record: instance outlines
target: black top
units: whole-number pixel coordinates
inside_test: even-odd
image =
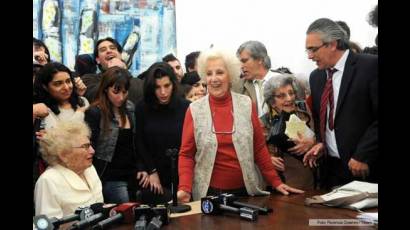
[[[182,135],[182,129],[186,111],[190,102],[180,97],[176,97],[167,105],[160,105],[154,108],[150,106],[146,106],[144,100],[137,104],[135,109],[136,115],[137,150],[143,158],[148,172],[157,169],[162,185],[170,189],[171,183],[171,159],[165,155],[166,150],[170,148],[180,148]]]
[[[132,134],[132,129],[124,129],[120,128],[114,154],[111,163],[108,164],[106,170],[104,174],[104,180],[109,181],[128,181],[129,177],[136,174],[136,170],[134,162],[138,161],[137,160],[134,153],[132,152],[132,148],[128,147],[133,145]]]

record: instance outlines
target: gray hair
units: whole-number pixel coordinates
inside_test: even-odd
[[[236,53],[238,57],[243,50],[246,50],[250,52],[250,56],[254,59],[259,60],[263,60],[263,64],[266,69],[270,69],[271,67],[271,63],[270,58],[267,53],[267,50],[263,43],[262,43],[258,41],[248,41],[242,44],[241,44]]]
[[[239,81],[241,72],[240,67],[241,65],[239,60],[234,54],[234,53],[229,51],[216,48],[210,48],[204,51],[201,51],[197,61],[198,63],[198,73],[203,81],[206,77],[206,73],[207,61],[210,60],[221,59],[224,63],[227,70],[231,86],[237,81]]]
[[[298,87],[296,82],[296,78],[294,75],[288,74],[281,74],[273,77],[268,80],[264,85],[264,95],[265,101],[269,107],[274,104],[275,100],[274,96],[279,88],[289,85],[291,85],[296,95],[298,94]]]
[[[50,165],[55,165],[59,163],[60,156],[63,152],[72,151],[72,146],[78,143],[79,138],[84,137],[90,137],[91,132],[87,124],[83,121],[59,121],[57,125],[53,127],[46,130],[46,134],[44,136],[39,142],[40,147],[40,151],[44,160]]]
[[[341,50],[345,50],[349,48],[349,40],[346,33],[342,28],[342,27],[335,22],[327,18],[322,18],[315,20],[309,27],[306,33],[307,34],[314,33],[318,33],[323,43],[329,43],[334,40],[338,41],[337,42],[337,49]]]

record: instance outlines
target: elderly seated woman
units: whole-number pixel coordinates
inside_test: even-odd
[[[47,131],[40,141],[40,149],[43,159],[47,162],[49,166],[39,178],[36,184],[34,195],[36,215],[44,214],[50,217],[55,217],[60,218],[74,213],[75,209],[80,206],[94,204],[92,203],[103,202],[102,187],[101,182],[92,163],[94,152],[89,140],[90,134],[90,130],[84,122],[72,121],[61,121]]]
[[[281,138],[272,138],[268,136],[268,147],[272,156],[271,159],[274,166],[283,180],[289,185],[305,189],[312,189],[314,184],[313,172],[310,168],[303,165],[303,155],[314,147],[316,143],[313,131],[310,136],[306,133],[298,133],[298,136],[290,139],[283,132]],[[265,128],[265,135],[271,135],[272,133],[268,134],[273,126],[277,126],[281,122],[280,117],[282,116],[286,122],[292,113],[305,122],[307,126],[313,129],[313,121],[311,115],[306,106],[302,106],[296,102],[298,91],[296,78],[292,75],[288,74],[282,74],[270,79],[264,84],[264,93],[265,101],[269,108],[269,112],[262,116],[261,120]]]

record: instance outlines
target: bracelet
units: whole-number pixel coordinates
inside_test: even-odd
[[[157,172],[157,171],[156,167],[155,169],[151,170],[148,174],[150,175]]]

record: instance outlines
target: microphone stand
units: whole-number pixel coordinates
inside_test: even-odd
[[[171,183],[172,191],[172,204],[169,208],[171,213],[179,213],[186,212],[191,210],[191,207],[188,205],[184,205],[182,204],[178,205],[177,194],[177,176],[178,174],[177,170],[177,165],[178,149],[173,148],[175,149],[167,149],[165,154],[171,158],[171,173],[172,185]]]

